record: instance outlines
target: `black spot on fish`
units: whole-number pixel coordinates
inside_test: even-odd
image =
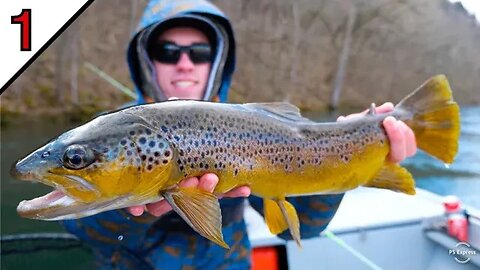
[[[149,143],[149,147],[152,147],[152,149],[155,145],[156,144],[155,141],[150,141]]]
[[[166,157],[169,157],[171,154],[170,150],[166,150],[164,153],[165,158]],[[181,155],[183,155],[183,151],[181,150],[180,149]]]
[[[180,140],[180,137],[177,135],[175,135],[174,138],[177,142],[178,141]]]
[[[149,157],[148,160],[150,162],[152,162],[153,161],[153,157]]]
[[[147,167],[147,170],[150,171],[152,170],[152,165],[149,164]]]
[[[154,156],[157,157],[161,154],[157,151],[155,153],[154,151]]]
[[[147,158],[147,156],[145,155],[141,155],[141,158],[144,162]]]
[[[126,154],[127,152],[127,156],[131,156],[132,154],[133,153],[129,150],[127,150]]]
[[[132,136],[135,135],[135,131],[131,130],[133,131],[131,131],[128,133]]]
[[[167,164],[168,162],[169,161],[165,159],[163,160],[162,161],[163,164]]]
[[[124,139],[120,141],[120,143],[122,146],[126,145],[127,141]]]
[[[141,144],[145,144],[146,142],[146,138],[145,137],[141,137],[139,140],[140,145]]]
[[[160,162],[158,161],[160,160],[156,160],[154,161],[155,165],[159,165]]]
[[[164,132],[168,132],[168,128],[166,126],[162,125],[161,128],[162,131]]]

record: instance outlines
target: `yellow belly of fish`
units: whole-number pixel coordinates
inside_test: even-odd
[[[279,198],[287,196],[295,196],[313,194],[339,193],[353,189],[366,183],[373,178],[383,165],[390,146],[386,144],[367,147],[360,153],[353,154],[351,160],[347,162],[342,161],[335,156],[325,159],[320,166],[305,166],[303,170],[294,170],[291,172],[286,172],[283,168],[276,168],[269,165],[261,166],[257,169],[249,172],[240,172],[238,176],[234,177],[228,173],[220,173],[220,181],[216,188],[216,192],[221,193],[230,190],[235,187],[243,185],[249,185],[253,194],[265,198]],[[259,161],[260,164],[265,162]]]

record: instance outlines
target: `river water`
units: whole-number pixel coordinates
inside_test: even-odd
[[[49,192],[52,188],[39,184],[14,180],[9,174],[9,170],[14,161],[24,156],[57,135],[76,125],[60,119],[22,119],[2,127],[1,132],[1,234],[33,232],[62,231],[61,227],[55,222],[36,221],[19,218],[15,209],[19,201],[39,196]],[[413,174],[416,180],[417,186],[442,195],[455,194],[465,203],[480,209],[480,107],[466,107],[461,109],[462,123],[459,153],[455,162],[447,168],[443,163],[420,152],[413,158],[407,160],[403,163]],[[316,113],[308,113],[307,116],[313,119],[332,119],[332,117]]]

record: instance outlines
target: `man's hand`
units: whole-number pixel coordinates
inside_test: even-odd
[[[206,191],[213,192],[219,180],[218,176],[212,173],[207,173],[200,177],[193,177],[187,178],[181,181],[179,185],[182,187],[197,187],[201,189]],[[134,206],[127,208],[130,213],[135,216],[139,216],[143,214],[144,211],[148,211],[151,214],[158,217],[166,213],[172,209],[169,203],[165,200],[161,200],[161,201],[144,205]],[[240,186],[228,192],[223,194],[217,195],[219,198],[224,197],[228,197],[232,198],[237,197],[248,197],[250,194],[250,188],[247,186]]]
[[[417,147],[414,133],[403,121],[397,120],[393,117],[390,116],[384,119],[383,124],[390,142],[390,151],[388,159],[393,162],[402,162],[405,158],[413,156],[416,152]],[[394,108],[394,104],[388,102],[376,108],[376,113],[386,113],[392,111]],[[340,121],[353,118],[363,116],[369,111],[367,109],[366,111],[359,113],[349,115],[345,117],[341,115],[336,121]]]

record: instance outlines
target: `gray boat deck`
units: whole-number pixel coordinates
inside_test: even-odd
[[[444,221],[444,209],[442,203],[442,197],[421,189],[417,189],[417,195],[411,196],[386,190],[370,188],[359,188],[352,191],[347,192],[334,218],[329,225],[327,229],[344,241],[347,245],[364,256],[376,266],[369,266],[337,243],[324,235],[317,238],[302,241],[303,249],[298,248],[293,241],[286,242],[273,235],[269,232],[260,215],[250,208],[245,212],[249,235],[253,246],[286,245],[289,269],[463,269],[478,269],[479,264],[474,263],[480,259],[480,254],[474,255],[468,264],[459,264],[449,252],[449,247],[453,248],[458,241],[454,240],[440,232],[425,230]],[[478,232],[473,229],[470,235],[474,236],[471,242],[479,246]]]

